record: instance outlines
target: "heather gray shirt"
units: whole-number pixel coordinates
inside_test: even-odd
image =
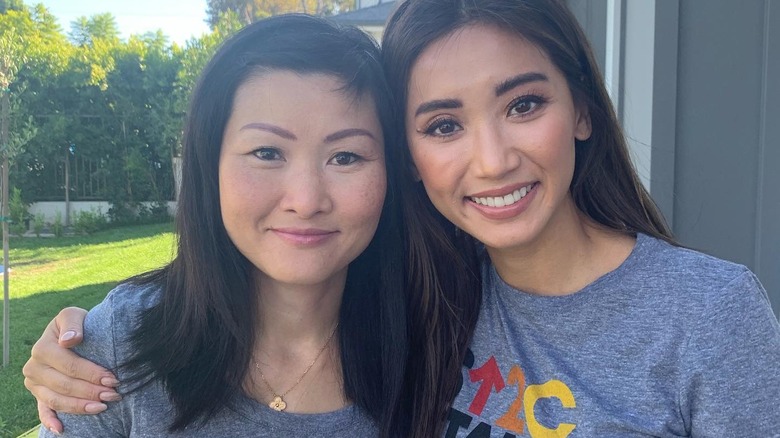
[[[296,414],[274,411],[265,405],[242,395],[237,395],[233,408],[223,410],[203,427],[191,426],[185,431],[171,435],[166,430],[172,419],[172,406],[162,385],[156,382],[144,388],[125,396],[122,401],[108,404],[109,408],[103,413],[96,415],[78,415],[58,414],[64,425],[64,436],[75,437],[159,437],[163,436],[204,437],[345,437],[351,438],[376,436],[377,432],[371,420],[353,405],[334,412],[319,414]],[[88,313],[84,329],[84,343],[75,349],[79,354],[108,368],[114,369],[128,358],[132,349],[126,339],[137,322],[140,311],[149,307],[158,300],[159,292],[156,288],[121,285],[107,295],[105,300]],[[41,428],[40,437],[55,438],[51,432]],[[124,376],[120,372],[120,382]]]
[[[516,290],[502,281],[488,261],[484,267],[484,299],[472,346],[463,368],[463,385],[451,413],[445,437],[653,437],[780,437],[780,327],[770,307],[766,293],[749,269],[690,250],[677,248],[645,235],[639,235],[634,251],[622,265],[573,295],[546,298]]]

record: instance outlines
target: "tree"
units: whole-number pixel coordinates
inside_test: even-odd
[[[354,0],[207,0],[207,23],[213,28],[219,20],[220,14],[229,11],[237,14],[240,22],[245,25],[265,17],[286,13],[297,12],[320,16],[346,12],[354,8]]]
[[[119,42],[119,31],[115,19],[112,14],[108,13],[94,15],[88,18],[84,16],[79,17],[71,23],[70,39],[77,45],[82,46],[94,44],[96,40],[101,40],[110,43],[115,44]]]
[[[23,10],[25,6],[21,0],[0,0],[0,13],[5,13],[10,10],[14,10],[19,11]]]

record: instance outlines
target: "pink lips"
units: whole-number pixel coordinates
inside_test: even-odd
[[[301,229],[303,228],[272,228],[271,231],[283,240],[297,246],[314,246],[324,242],[337,234],[337,231],[326,230],[311,228]]]
[[[472,201],[468,198],[464,198],[466,202],[477,210],[480,214],[489,219],[496,220],[503,220],[512,218],[520,215],[526,210],[535,197],[539,183],[536,183],[531,190],[522,199],[515,203],[507,206],[499,207],[494,207],[478,204]],[[478,197],[499,196],[509,193],[518,188],[530,185],[530,183],[523,183],[519,185],[493,190],[481,192],[472,196]]]

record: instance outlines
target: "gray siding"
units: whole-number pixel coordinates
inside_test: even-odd
[[[621,0],[569,0],[568,4],[583,24],[603,65],[605,61],[618,59],[619,90],[613,98],[620,106],[621,120],[628,135],[637,169],[683,244],[722,258],[746,265],[757,274],[769,293],[776,314],[780,315],[780,4],[775,0],[644,0],[640,2]],[[615,19],[620,45],[611,55],[604,50],[606,26]],[[610,4],[617,15],[609,17]]]

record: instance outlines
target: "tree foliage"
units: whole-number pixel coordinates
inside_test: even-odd
[[[11,186],[20,188],[25,202],[70,199],[101,199],[110,201],[116,219],[137,207],[140,201],[168,201],[175,195],[171,157],[179,156],[183,120],[192,90],[202,69],[223,40],[249,22],[271,15],[288,12],[301,12],[323,15],[348,10],[353,0],[208,0],[211,33],[192,39],[183,47],[170,43],[161,31],[121,39],[114,17],[109,14],[78,17],[65,32],[52,14],[42,5],[27,7],[19,0],[0,0],[0,81],[11,97],[9,134],[13,158],[11,169]]]
[[[260,19],[279,14],[295,12],[321,16],[325,16],[350,11],[354,6],[355,0],[207,0],[207,22],[213,29],[220,19],[221,14],[228,12],[235,13],[240,22],[245,25]]]
[[[120,39],[115,20],[109,13],[76,19],[66,34],[44,6],[27,7],[8,0],[4,0],[5,11],[0,14],[0,79],[5,78],[11,96],[9,133],[17,151],[11,166],[11,186],[20,188],[25,202],[44,200],[64,200],[66,192],[71,200],[88,199],[110,200],[115,219],[136,208],[140,201],[169,201],[175,194],[171,159],[180,153],[182,123],[190,93],[201,70],[220,42],[241,26],[237,13],[224,13],[210,34],[188,41],[184,48],[170,42],[162,32],[135,35],[125,40]],[[67,187],[65,182],[66,166],[68,177]]]

